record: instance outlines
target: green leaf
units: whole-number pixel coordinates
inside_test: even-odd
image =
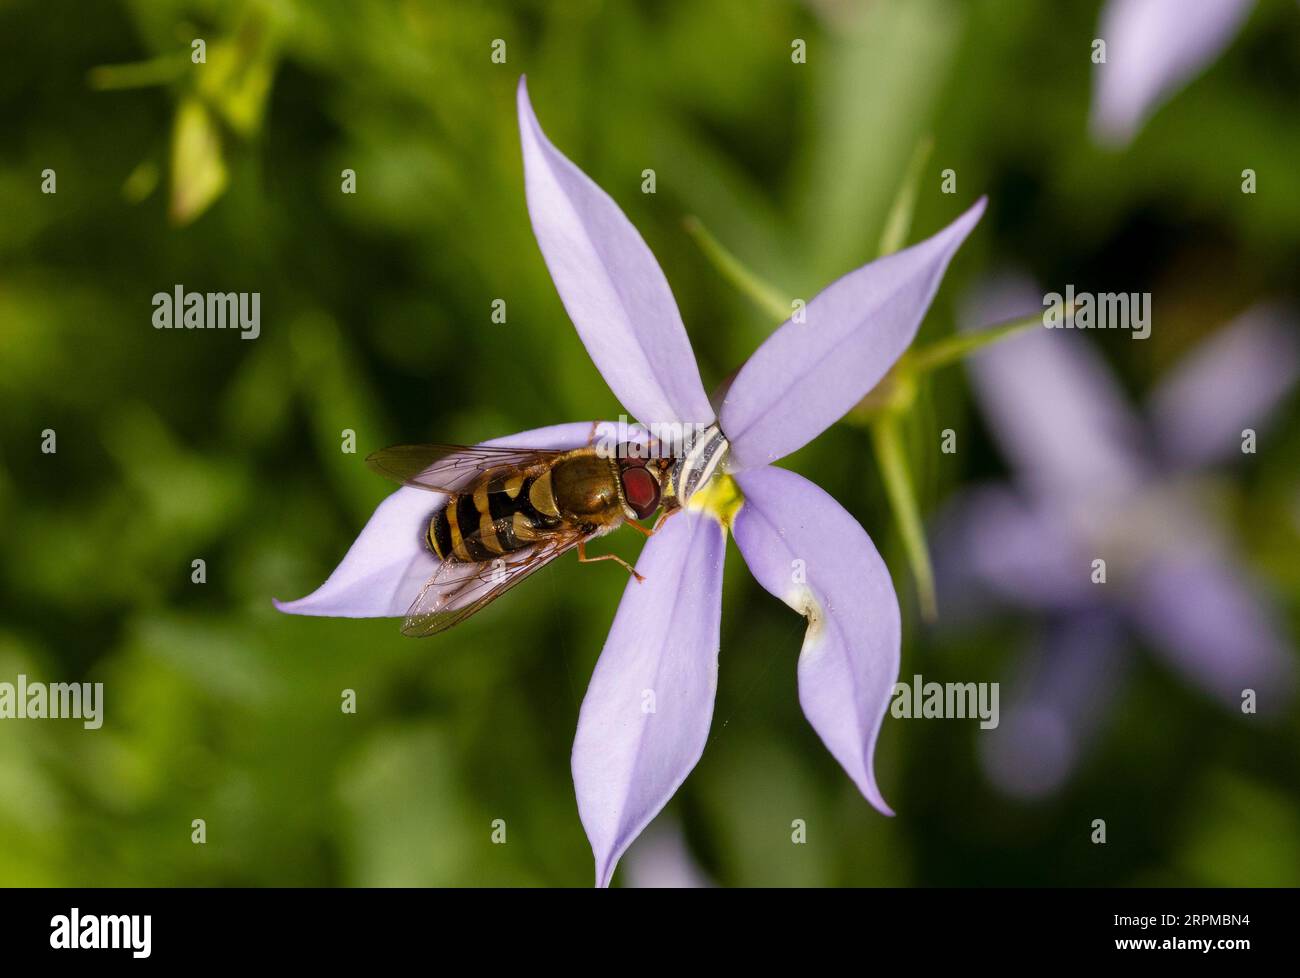
[[[718,271],[739,291],[752,301],[766,314],[770,315],[778,324],[790,318],[792,311],[790,299],[750,271],[708,231],[696,217],[688,216],[684,221],[685,229]]]
[[[197,78],[196,90],[233,131],[246,138],[256,133],[261,124],[276,65],[275,48],[266,30],[256,23],[248,25],[230,38],[209,44],[207,65],[196,66]]]
[[[814,96],[814,122],[800,167],[801,185],[795,208],[802,224],[798,234],[814,281],[860,266],[865,251],[877,242],[885,226],[898,175],[905,171],[912,148],[922,135],[949,74],[970,5],[938,0],[878,0],[869,4],[837,4],[837,16],[807,67],[818,72]]]
[[[933,576],[916,495],[900,433],[898,415],[885,412],[872,420],[870,430],[883,481],[914,577],[921,613],[925,620],[932,621],[938,616]]]
[[[921,180],[933,149],[934,142],[932,137],[926,136],[918,142],[898,192],[891,206],[880,241],[878,251],[880,258],[900,250],[905,244],[910,231]]]
[[[170,219],[177,225],[187,225],[202,214],[224,191],[228,178],[219,128],[210,111],[196,98],[184,98],[177,109],[172,146],[172,182],[170,208]]]
[[[122,194],[125,200],[132,204],[138,204],[152,194],[158,183],[160,176],[160,169],[156,161],[148,159],[137,165],[124,181],[122,188]]]

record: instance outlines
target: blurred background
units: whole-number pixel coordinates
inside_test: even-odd
[[[560,561],[458,630],[431,642],[403,639],[395,622],[282,617],[270,599],[301,597],[322,583],[390,487],[363,466],[365,453],[398,441],[472,442],[552,423],[619,415],[550,284],[525,211],[513,91],[522,72],[549,137],[621,204],[663,265],[710,387],[729,375],[777,324],[724,280],[683,226],[691,214],[757,274],[802,297],[871,258],[918,141],[935,140],[919,186],[912,240],[931,234],[985,193],[990,210],[955,260],[920,335],[952,334],[965,295],[1009,267],[1051,288],[1153,291],[1156,325],[1145,343],[1118,331],[1081,336],[1136,404],[1177,361],[1250,306],[1300,302],[1300,12],[1290,0],[1259,0],[1222,55],[1156,111],[1128,147],[1097,147],[1087,128],[1099,5],[992,0],[610,2],[57,1],[0,3],[0,679],[104,682],[106,722],[0,720],[0,884],[20,885],[590,885],[593,865],[575,806],[568,759],[580,701],[626,580],[616,568]],[[615,881],[709,880],[721,885],[1300,885],[1300,731],[1293,699],[1268,716],[1241,716],[1125,637],[1127,665],[1069,773],[1027,796],[992,778],[976,721],[885,719],[876,771],[897,818],[883,818],[862,799],[800,714],[794,674],[804,622],[754,584],[733,549],[724,600],[719,693],[710,741],[699,765]],[[961,625],[924,623],[866,430],[843,422],[784,464],[818,481],[864,524],[894,572],[904,612],[903,679],[1003,682],[1002,713],[1043,616],[991,607]],[[1278,619],[1290,657],[1300,613],[1300,403],[1282,399],[1266,446],[1215,472],[1216,515]],[[926,525],[972,485],[1005,480],[1010,470],[959,366],[932,375],[905,429]],[[261,336],[151,328],[152,295],[175,288],[261,292]],[[959,432],[955,456],[937,451],[942,428]],[[640,537],[617,534],[610,545],[634,558]],[[1240,192],[1243,168],[1259,172],[1257,195]],[[492,820],[506,820],[508,844],[491,844]],[[339,710],[342,690],[357,691],[356,715]],[[807,822],[807,844],[790,843],[794,818]],[[956,171],[957,194],[939,192],[945,168]],[[192,39],[206,40],[206,64],[191,62]],[[57,454],[41,453],[43,430],[57,432]],[[207,821],[207,844],[190,842],[196,818]],[[1097,818],[1107,821],[1107,844],[1090,841]],[[206,561],[206,583],[191,582],[193,560]]]

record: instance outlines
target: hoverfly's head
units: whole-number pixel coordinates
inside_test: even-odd
[[[646,519],[661,506],[662,486],[673,463],[672,459],[625,457],[618,458],[620,481],[626,508],[629,518]]]
[[[703,488],[717,472],[724,471],[730,445],[716,422],[695,433],[681,456],[673,460],[661,481],[665,510],[684,506],[695,492]]]

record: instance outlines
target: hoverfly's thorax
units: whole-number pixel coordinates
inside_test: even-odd
[[[558,463],[550,473],[551,488],[558,511],[564,515],[581,516],[602,515],[621,505],[616,468],[610,460],[591,454],[573,456]]]
[[[677,460],[671,471],[665,493],[665,506],[683,505],[713,477],[721,468],[729,451],[729,443],[716,422],[694,438],[687,448],[686,454]]]

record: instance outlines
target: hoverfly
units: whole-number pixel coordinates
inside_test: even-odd
[[[404,485],[446,494],[446,503],[430,515],[423,541],[441,563],[411,605],[401,630],[406,636],[432,636],[460,623],[549,562],[576,547],[580,562],[617,561],[639,580],[636,570],[616,554],[588,557],[585,544],[625,524],[648,536],[712,475],[726,453],[727,442],[715,425],[681,457],[658,457],[644,445],[623,445],[610,454],[591,445],[573,450],[557,450],[436,444],[395,446],[371,454],[365,461],[377,472]],[[664,512],[653,530],[638,524],[662,507]]]

